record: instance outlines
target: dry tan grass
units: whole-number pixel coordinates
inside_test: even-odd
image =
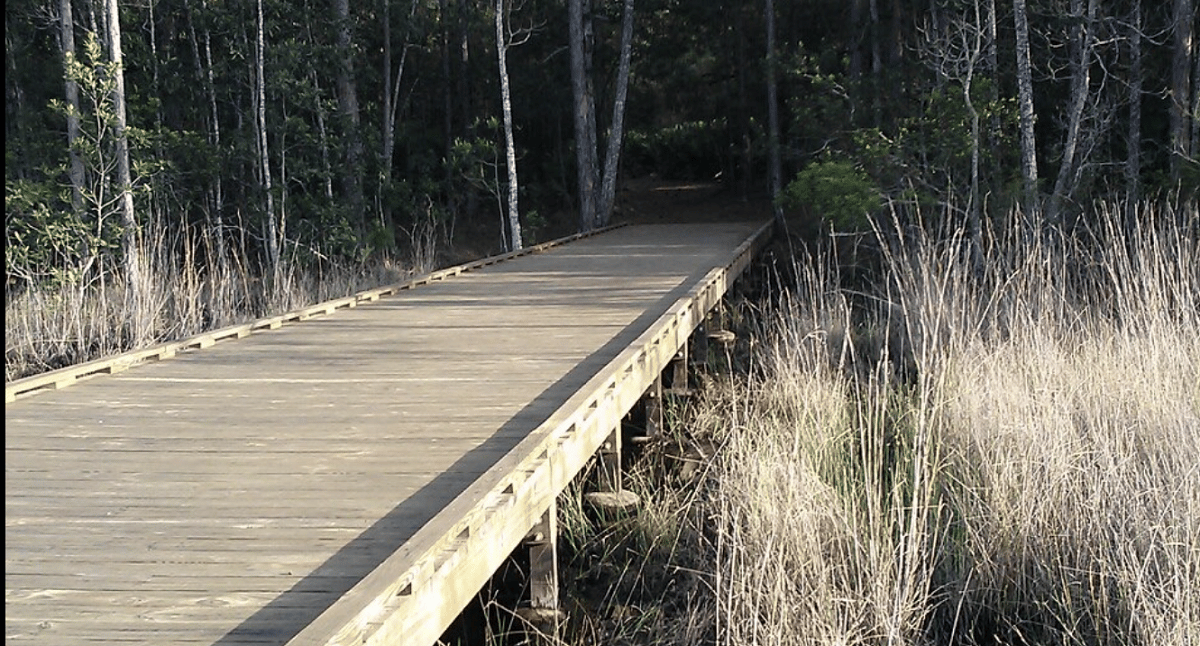
[[[867,357],[873,371],[843,369],[855,346],[846,301],[828,280],[807,271],[799,293],[778,315],[765,377],[751,386],[748,418],[723,427],[730,437],[718,478],[722,537],[715,572],[721,579],[721,643],[927,643],[1194,644],[1200,641],[1200,253],[1195,229],[1145,212],[1145,226],[1128,238],[1118,230],[1116,213],[1102,213],[1105,228],[1085,244],[1054,246],[994,238],[980,270],[974,270],[960,241],[908,240],[887,254],[888,286],[869,326],[876,337],[902,329],[890,345],[903,349]],[[889,363],[912,360],[917,379],[903,384]]]
[[[117,271],[92,263],[87,272],[76,272],[76,278],[29,285],[5,299],[6,381],[255,319],[347,295],[363,289],[396,282],[418,269],[428,271],[432,266],[405,268],[388,259],[361,265],[328,262],[308,253],[304,261],[291,257],[277,284],[263,279],[256,260],[238,253],[219,263],[189,242],[187,234],[173,239],[149,230],[144,237],[155,242],[142,249],[145,270],[140,292],[145,296],[138,303],[126,298],[126,286]],[[418,257],[432,263],[432,253],[429,249]]]
[[[609,603],[654,607],[653,620],[636,635],[616,624],[576,643],[741,644],[1200,644],[1200,247],[1195,216],[1170,218],[1147,209],[1140,228],[1128,236],[1119,230],[1117,211],[1101,213],[1102,226],[1087,243],[1045,243],[992,235],[980,265],[972,265],[962,240],[911,239],[887,244],[885,280],[870,299],[841,289],[822,261],[799,266],[797,284],[764,326],[752,379],[725,383],[693,411],[683,434],[721,447],[701,481],[666,488],[661,474],[640,485],[646,503],[635,521],[670,537],[671,549],[626,568],[663,571],[685,595],[612,587]]]

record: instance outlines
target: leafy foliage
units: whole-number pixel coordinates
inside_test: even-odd
[[[48,169],[39,169],[35,179],[6,177],[6,274],[9,283],[15,280],[30,282],[46,279],[56,283],[76,278],[93,266],[99,257],[115,254],[119,247],[120,234],[117,193],[112,185],[112,172],[115,162],[112,150],[113,127],[116,120],[111,94],[115,85],[112,67],[105,61],[98,39],[92,33],[85,41],[81,60],[69,53],[65,61],[65,77],[78,85],[81,102],[79,110],[55,98],[49,107],[64,118],[72,116],[80,120],[80,135],[75,142],[74,151],[84,163],[85,184],[80,187],[82,202],[75,210],[68,186],[61,186],[58,179],[65,175],[65,162]]]
[[[799,172],[793,181],[789,183],[781,197],[784,206],[803,210],[828,223],[836,232],[859,232],[869,228],[871,213],[881,206],[880,193],[866,173],[848,161],[831,159],[814,163]]]

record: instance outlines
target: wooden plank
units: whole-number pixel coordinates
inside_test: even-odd
[[[359,292],[351,296],[335,299],[278,315],[203,333],[178,341],[161,344],[150,348],[136,350],[6,383],[5,388],[5,403],[13,402],[19,397],[34,394],[47,388],[56,390],[100,374],[113,374],[142,363],[172,358],[182,351],[207,348],[219,341],[244,338],[257,331],[279,329],[284,322],[307,320],[318,314],[333,314],[336,310],[354,308],[359,302],[375,301],[384,295],[388,295],[532,253],[540,252],[585,237],[605,232],[622,226],[618,225],[554,240],[520,251],[508,253],[436,271],[388,286]]]
[[[555,414],[419,532],[413,539],[292,641],[293,645],[382,644],[404,639],[416,643],[432,643],[488,575],[536,521],[643,392],[720,297],[732,279],[728,273],[752,247],[763,243],[770,229],[765,225],[735,251],[732,261],[710,272],[599,374],[573,395]]]
[[[724,293],[731,247],[751,230],[741,225],[649,228],[590,238],[541,254],[480,268],[421,288],[294,326],[94,379],[74,388],[22,398],[6,410],[6,608],[15,617],[49,616],[51,630],[5,622],[21,643],[76,643],[83,635],[109,643],[222,639],[280,644],[295,636],[348,635],[432,640],[552,502],[555,494],[589,457],[605,423],[612,429],[707,309]],[[111,599],[136,594],[145,607],[169,609],[182,598],[244,598],[250,616],[196,604],[147,625],[133,608],[112,608]],[[96,621],[56,621],[53,613],[73,611]],[[104,611],[88,610],[88,592]],[[192,633],[183,627],[195,613]]]

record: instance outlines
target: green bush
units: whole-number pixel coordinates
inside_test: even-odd
[[[843,232],[863,231],[869,228],[871,213],[881,206],[880,193],[867,175],[848,161],[827,160],[814,163],[798,173],[795,179],[788,184],[780,198],[784,207],[800,210],[829,223],[833,230]]]

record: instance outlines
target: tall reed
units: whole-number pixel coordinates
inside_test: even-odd
[[[689,596],[658,602],[660,627],[687,626],[685,639],[664,628],[640,643],[791,644],[1073,644],[1200,645],[1200,241],[1197,217],[1143,208],[1137,226],[1127,231],[1118,208],[1100,207],[1095,228],[1071,240],[992,231],[978,257],[957,236],[880,235],[883,272],[872,294],[842,288],[830,263],[820,257],[797,264],[795,281],[759,330],[749,379],[731,380],[705,397],[682,433],[718,447],[702,481],[680,489],[647,484],[641,522],[654,527],[664,515],[688,522],[674,530],[670,557],[656,561]],[[657,603],[630,592],[624,602]]]
[[[430,271],[435,254],[432,248],[413,255],[426,265],[406,268],[389,258],[363,263],[334,262],[312,249],[303,250],[294,245],[277,280],[265,276],[258,258],[236,245],[226,258],[219,259],[187,229],[173,233],[149,226],[143,233],[141,299],[131,299],[122,276],[97,256],[83,271],[62,273],[65,278],[29,284],[6,295],[5,322],[6,351],[5,374],[6,381],[259,318],[354,293],[359,290],[399,281],[414,271]]]

